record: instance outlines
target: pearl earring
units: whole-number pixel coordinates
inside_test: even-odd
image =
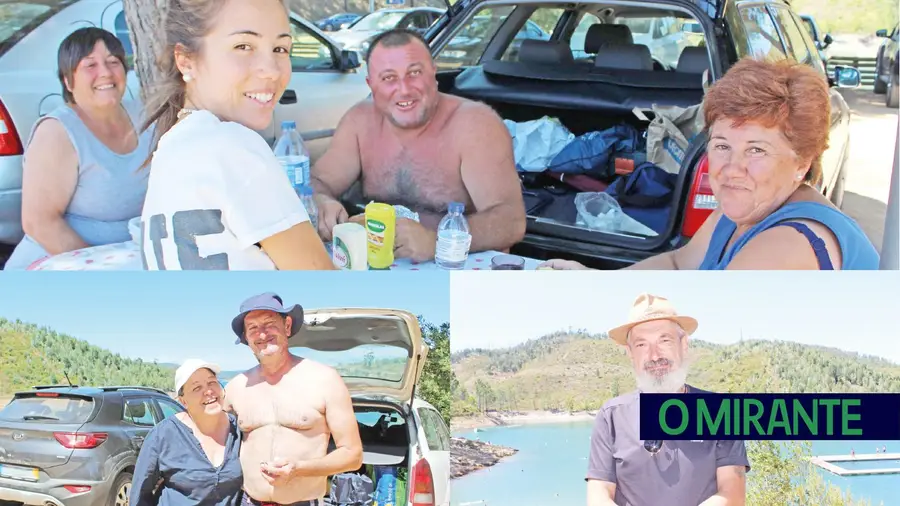
[[[183,77],[184,82],[190,82],[192,79],[192,77],[188,74],[184,74]]]
[[[796,179],[798,180],[802,180],[803,179],[803,175],[804,174],[800,173],[796,175]]]

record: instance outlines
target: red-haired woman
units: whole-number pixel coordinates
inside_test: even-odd
[[[821,177],[821,157],[827,147],[831,114],[828,84],[821,75],[808,66],[790,61],[770,62],[744,59],[733,66],[709,91],[704,101],[704,114],[709,136],[707,147],[710,183],[719,205],[687,245],[637,263],[630,269],[669,270],[777,269],[782,270],[878,270],[879,254],[859,226],[829,202],[814,186]],[[552,260],[546,263],[555,269],[584,269],[582,265],[572,261]]]

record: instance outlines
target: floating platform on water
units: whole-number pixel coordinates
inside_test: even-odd
[[[846,469],[834,463],[841,462],[866,462],[879,461],[900,460],[900,453],[875,453],[877,454],[835,455],[826,455],[811,457],[810,462],[815,465],[838,476],[882,475],[893,474],[900,474],[900,467],[877,469]]]

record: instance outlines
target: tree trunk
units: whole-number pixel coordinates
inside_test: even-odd
[[[156,63],[158,55],[165,49],[165,43],[162,23],[165,10],[168,4],[167,0],[124,0],[124,11],[130,31],[130,37],[134,51],[134,59],[133,66],[140,83],[141,103],[146,103],[147,95],[161,75]]]

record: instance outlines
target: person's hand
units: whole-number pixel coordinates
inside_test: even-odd
[[[321,238],[325,241],[331,241],[333,228],[338,224],[348,221],[348,214],[345,208],[338,200],[323,194],[314,194],[314,201],[318,210],[318,232]]]
[[[365,213],[361,213],[350,217],[349,217],[347,221],[354,223],[356,223],[364,227],[366,227],[365,217]]]
[[[537,267],[538,269],[547,268],[554,270],[592,270],[578,262],[574,261],[558,259],[553,259],[542,263]]]
[[[276,459],[271,462],[262,462],[260,465],[260,470],[263,476],[269,484],[275,487],[283,486],[291,479],[298,475],[298,468],[294,463],[283,459]]]
[[[418,222],[405,218],[399,218],[396,222],[396,232],[394,241],[395,257],[400,258],[407,258],[416,262],[425,262],[433,259],[435,254],[436,241],[437,237],[436,232],[429,229],[423,226]]]

